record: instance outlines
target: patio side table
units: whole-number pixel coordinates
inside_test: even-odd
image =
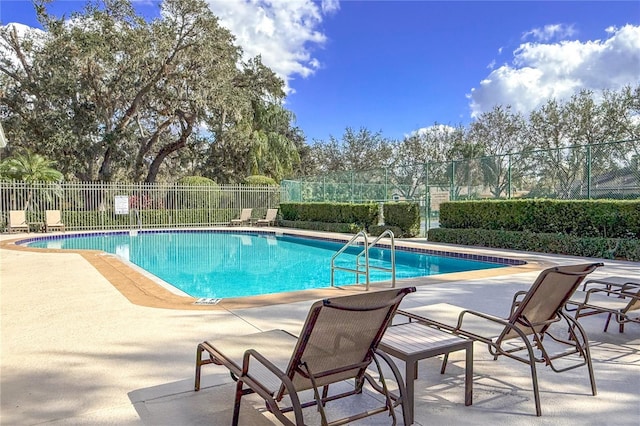
[[[417,377],[417,371],[418,361],[439,355],[447,355],[452,352],[465,350],[465,406],[472,405],[473,351],[473,341],[417,322],[413,322],[388,327],[379,346],[382,351],[405,362],[405,377],[408,405],[405,409],[409,412],[409,418],[412,424],[414,420],[414,382]],[[443,368],[440,373],[445,373]]]
[[[46,232],[45,227],[45,223],[43,222],[29,222],[28,224],[29,228],[29,232]]]

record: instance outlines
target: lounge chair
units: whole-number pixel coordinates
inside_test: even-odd
[[[252,208],[244,208],[241,212],[240,217],[237,219],[233,219],[230,221],[230,225],[233,226],[249,225],[251,217],[252,212]]]
[[[11,210],[9,213],[9,220],[7,225],[7,229],[9,233],[20,231],[30,232],[29,224],[26,219],[26,214],[24,210]]]
[[[514,296],[509,318],[501,318],[488,314],[444,303],[397,311],[411,319],[487,344],[491,354],[496,359],[502,355],[530,365],[537,417],[541,415],[541,409],[536,366],[538,362],[548,366],[556,373],[587,365],[593,395],[597,394],[589,348],[589,343],[585,332],[575,319],[563,312],[564,305],[586,276],[603,264],[594,263],[549,268],[541,272],[529,290],[517,292]],[[560,358],[578,353],[582,360],[558,367],[555,361]],[[565,350],[559,353],[550,353],[546,344],[550,342],[563,346]],[[567,333],[566,338],[552,333],[551,326],[556,323],[561,323],[553,327],[555,332]],[[445,356],[443,370],[448,358]],[[538,350],[538,354],[534,354],[534,348]]]
[[[410,287],[331,298],[315,302],[311,307],[299,337],[282,330],[274,330],[242,336],[236,336],[198,344],[196,358],[195,391],[200,389],[201,366],[212,363],[225,366],[237,382],[232,425],[238,425],[241,397],[248,394],[256,393],[265,400],[267,408],[285,425],[306,425],[302,408],[316,405],[323,425],[340,424],[387,411],[395,419],[395,407],[401,405],[405,416],[404,402],[406,398],[402,376],[389,356],[378,350],[378,345],[400,302],[406,294],[415,291],[415,287]],[[381,395],[385,405],[342,419],[328,422],[325,410],[326,402],[361,393],[365,380]],[[380,365],[380,360],[384,360],[390,368],[399,386],[399,396],[388,391]],[[352,386],[344,381],[355,378],[355,387],[333,395],[328,395],[329,385],[340,382],[344,386]],[[380,383],[376,382],[365,370],[373,363],[377,367]],[[313,389],[313,397],[306,394],[311,401],[301,402],[300,392]],[[284,414],[292,411],[294,419]],[[281,404],[286,395],[288,404]]]
[[[619,326],[619,333],[624,332],[624,325],[629,322],[640,323],[640,281],[629,278],[614,276],[586,281],[582,291],[577,291],[567,303],[566,310],[570,312],[575,311],[575,319],[598,314],[607,313],[608,315],[603,332],[607,331],[611,318],[614,317]]]
[[[61,210],[46,210],[45,215],[46,220],[45,223],[45,232],[49,232],[56,229],[59,229],[64,232],[65,230],[65,225],[61,219]]]
[[[256,226],[269,226],[274,225],[276,220],[278,209],[268,209],[264,219],[260,219],[256,221]]]

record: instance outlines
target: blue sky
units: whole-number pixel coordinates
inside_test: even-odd
[[[330,135],[340,138],[348,126],[356,129],[363,127],[396,139],[434,124],[467,125],[474,117],[498,104],[509,105],[526,114],[550,97],[565,99],[582,88],[598,91],[640,84],[640,1],[490,1],[319,1],[209,0],[210,6],[221,22],[235,34],[247,57],[257,54],[286,81],[289,93],[285,106],[294,112],[307,140],[328,140]],[[37,26],[31,1],[1,0],[0,21],[3,25],[13,22]],[[50,7],[52,13],[58,15],[83,8],[84,2],[54,0]],[[141,14],[148,17],[156,16],[158,1],[134,1]]]

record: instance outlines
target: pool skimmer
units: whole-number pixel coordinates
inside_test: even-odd
[[[194,304],[197,305],[216,305],[223,299],[219,298],[198,298]]]

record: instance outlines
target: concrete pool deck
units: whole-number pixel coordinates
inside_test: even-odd
[[[313,299],[347,292],[337,289],[301,295],[274,295],[267,300],[247,301],[196,310],[177,306],[161,308],[136,304],[112,283],[118,280],[80,254],[6,249],[7,242],[25,235],[3,235],[0,262],[1,355],[0,360],[0,423],[9,425],[62,424],[174,425],[229,424],[233,405],[234,384],[224,368],[210,365],[203,368],[203,391],[192,392],[196,345],[204,340],[277,328],[298,333]],[[640,416],[640,326],[629,323],[621,335],[614,326],[606,333],[602,332],[606,316],[600,315],[581,319],[591,341],[598,396],[591,395],[585,367],[558,374],[539,366],[543,417],[536,418],[528,366],[504,358],[494,362],[483,345],[475,344],[474,405],[464,407],[464,354],[452,353],[446,375],[439,375],[440,357],[421,361],[419,379],[416,385],[416,424],[572,425],[578,423],[589,425],[638,425]],[[501,274],[481,273],[409,280],[419,289],[404,300],[402,307],[448,302],[502,315],[506,314],[514,291],[527,289],[544,266],[588,262],[595,259],[478,249],[472,251],[530,260],[529,266],[504,268]],[[264,413],[263,404],[249,396],[243,402],[241,425],[273,425],[272,416]],[[621,275],[640,279],[640,263],[604,260],[605,266],[589,276]],[[389,418],[383,414],[355,424],[390,424]],[[140,278],[115,268],[127,286]],[[137,292],[155,298],[154,288],[141,286]],[[367,404],[367,394],[352,404]],[[338,404],[328,411],[341,411],[346,406]],[[312,408],[306,410],[314,420]],[[438,246],[447,251],[453,246]]]

